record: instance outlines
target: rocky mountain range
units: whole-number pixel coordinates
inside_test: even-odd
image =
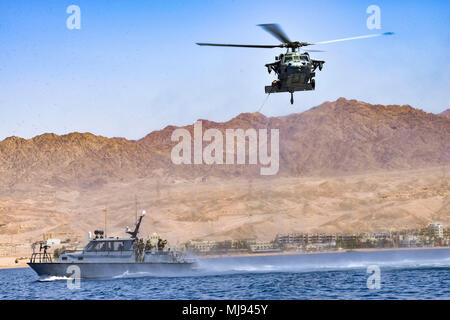
[[[169,154],[176,143],[170,140],[175,127],[169,126],[135,141],[119,138],[108,138],[87,133],[71,133],[66,135],[44,134],[31,139],[11,137],[0,142],[0,254],[11,254],[12,246],[20,246],[28,255],[29,244],[49,234],[59,238],[86,241],[87,231],[106,228],[109,236],[123,236],[124,227],[134,225],[137,208],[146,209],[149,213],[142,225],[142,236],[156,231],[168,239],[173,245],[193,239],[272,239],[279,233],[302,232],[348,232],[398,230],[423,227],[433,220],[450,224],[450,184],[448,172],[450,165],[450,118],[425,112],[406,105],[375,105],[341,98],[333,102],[326,102],[305,112],[279,117],[267,117],[259,113],[243,113],[227,122],[219,123],[202,120],[203,130],[214,128],[222,132],[227,129],[267,128],[280,130],[279,173],[272,176],[260,176],[259,165],[174,165]],[[193,125],[183,127],[193,134]],[[109,220],[105,226],[105,209]]]
[[[444,111],[438,114],[441,115],[439,116],[450,118],[450,108],[448,109],[447,109]]]
[[[279,117],[267,117],[259,113],[242,113],[228,122],[219,123],[202,120],[203,130],[215,128],[220,130],[242,128],[259,128],[280,129],[280,153],[279,176],[297,177],[315,175],[324,176],[381,170],[422,168],[441,165],[450,163],[450,118],[445,116],[449,110],[439,116],[416,109],[408,105],[373,105],[358,101],[341,98],[333,102],[326,102],[305,112]],[[171,141],[171,134],[176,127],[168,126],[162,130],[153,132],[139,140],[133,141],[122,138],[108,138],[87,133],[72,133],[60,136],[48,133],[29,139],[10,137],[0,142],[0,190],[7,192],[28,184],[45,184],[55,186],[69,186],[79,188],[98,188],[110,182],[132,180],[137,178],[154,177],[165,179],[179,178],[188,180],[197,178],[250,176],[259,177],[259,167],[255,165],[174,165],[170,158],[170,151],[176,143]],[[193,125],[183,127],[193,133]]]

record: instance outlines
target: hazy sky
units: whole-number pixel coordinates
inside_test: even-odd
[[[324,69],[316,76],[316,91],[295,93],[295,104],[291,107],[288,94],[272,94],[261,112],[270,116],[300,112],[326,101],[334,100],[341,96],[380,104],[407,104],[437,114],[450,106],[450,1],[224,1],[158,1],[64,0],[42,1],[0,0],[0,139],[13,135],[29,138],[48,131],[62,134],[75,131],[136,139],[170,124],[179,125],[191,124],[198,118],[225,122],[240,113],[257,111],[265,98],[264,89],[275,77],[268,74],[264,64],[271,62],[281,49],[261,49],[198,47],[195,42],[278,44],[277,40],[255,25],[262,23],[279,23],[292,40],[313,42],[380,32],[394,31],[396,35],[317,46],[310,49],[322,49],[328,52],[311,54],[315,58],[327,60]],[[67,7],[73,3],[81,8],[81,30],[70,30],[66,27]],[[368,30],[366,8],[373,3],[381,8],[381,30]]]

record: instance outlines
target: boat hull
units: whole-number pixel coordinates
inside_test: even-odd
[[[68,263],[55,262],[51,263],[27,263],[39,276],[43,277],[47,276],[52,277],[68,277],[85,279],[128,277],[139,276],[176,276],[189,275],[195,268],[195,262],[173,263],[87,263]],[[77,266],[79,269],[79,275],[74,273],[77,268],[71,266]]]

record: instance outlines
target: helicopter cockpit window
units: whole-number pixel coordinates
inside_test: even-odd
[[[299,56],[294,56],[293,58],[294,62],[299,62],[300,60]]]
[[[284,61],[285,63],[293,61],[292,60],[292,56],[285,56]]]
[[[300,59],[303,61],[309,61],[308,56],[304,55],[305,56],[300,56]]]

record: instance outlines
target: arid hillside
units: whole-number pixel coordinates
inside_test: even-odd
[[[43,233],[51,233],[61,237],[85,239],[88,231],[104,227],[104,209],[108,212],[107,229],[108,235],[122,235],[126,225],[132,226],[135,219],[135,196],[139,207],[150,212],[143,223],[143,235],[156,231],[164,235],[174,244],[195,238],[206,239],[249,238],[271,239],[279,232],[346,232],[412,228],[421,226],[435,219],[450,224],[450,187],[448,170],[450,166],[450,118],[427,113],[409,106],[381,106],[342,98],[332,102],[326,102],[303,113],[268,118],[259,113],[242,114],[227,122],[219,123],[203,120],[203,128],[230,129],[264,128],[278,129],[280,133],[280,155],[279,174],[262,178],[259,173],[259,165],[174,165],[169,156],[175,143],[170,140],[175,126],[153,132],[138,141],[131,141],[121,138],[107,138],[86,133],[73,133],[66,135],[45,134],[28,140],[15,137],[8,138],[0,143],[0,250],[11,243],[24,244],[41,238]],[[184,127],[193,133],[193,125]]]
[[[410,106],[392,106],[372,105],[354,100],[341,99],[324,103],[305,112],[282,117],[268,118],[261,114],[242,114],[227,122],[217,123],[203,120],[203,130],[214,128],[221,130],[243,128],[261,128],[278,129],[280,133],[280,160],[278,176],[291,177],[302,177],[310,175],[328,175],[371,172],[375,170],[412,169],[444,165],[450,163],[450,119],[421,111]],[[259,165],[174,165],[169,157],[175,143],[170,140],[174,127],[170,126],[160,131],[153,132],[138,141],[131,141],[121,138],[107,138],[86,133],[73,133],[61,136],[53,134],[44,134],[29,140],[13,137],[0,141],[0,194],[8,194],[31,185],[67,186],[74,189],[99,188],[111,182],[124,182],[142,178],[179,179],[191,179],[211,177],[225,178],[244,176],[257,178],[260,174]],[[184,127],[192,132],[193,126]]]
[[[440,116],[449,118],[450,116],[450,108],[448,109],[447,109],[444,111],[438,114],[440,115]]]

